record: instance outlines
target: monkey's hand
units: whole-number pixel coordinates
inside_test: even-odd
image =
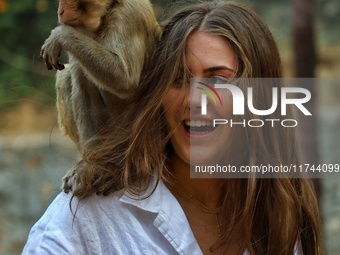
[[[59,58],[61,54],[62,50],[62,46],[60,38],[61,31],[61,27],[60,26],[52,30],[51,34],[46,40],[43,45],[41,49],[40,56],[43,59],[48,70],[52,70],[54,68],[58,70],[62,70],[65,68],[64,65],[59,62]]]
[[[88,166],[84,161],[80,161],[74,168],[70,169],[68,173],[64,176],[63,180],[63,184],[62,188],[65,193],[74,192],[78,190],[82,186],[87,186],[86,190],[92,192],[97,194],[95,195],[101,195],[106,196],[122,188],[117,188],[117,185],[112,180],[112,174],[106,172],[102,172],[92,177],[90,181],[84,181],[84,176],[86,169]]]
[[[70,169],[63,179],[63,184],[62,188],[66,194],[67,193],[68,193],[76,190],[80,184],[80,177],[79,168],[75,167],[75,168]]]

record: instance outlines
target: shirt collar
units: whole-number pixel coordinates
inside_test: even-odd
[[[159,184],[161,183],[164,185],[161,181],[156,178],[152,178],[148,187],[148,188],[139,195],[131,194],[129,192],[125,191],[123,195],[120,199],[121,202],[132,205],[145,211],[151,212],[154,213],[159,213],[161,206],[161,202],[160,204],[162,193],[162,188],[159,188]]]
[[[123,195],[120,199],[121,202],[129,204],[151,213],[156,213],[157,215],[154,221],[154,225],[171,244],[176,249],[179,254],[199,254],[197,255],[203,254],[199,247],[188,222],[185,213],[175,197],[172,194],[165,185],[162,180],[158,180],[157,178],[153,178],[148,187],[142,194],[138,196],[132,195],[125,191]]]

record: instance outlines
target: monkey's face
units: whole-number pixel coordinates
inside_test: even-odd
[[[62,24],[68,25],[74,27],[81,27],[91,31],[97,30],[101,24],[101,19],[107,11],[107,7],[111,2],[108,0],[59,0],[58,15],[58,21]]]
[[[81,15],[80,6],[81,8],[80,2],[82,1],[76,0],[61,0],[59,1],[58,12],[58,19],[60,23],[65,24],[72,26],[79,26],[80,24],[79,20]]]

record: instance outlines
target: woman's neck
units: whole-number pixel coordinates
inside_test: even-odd
[[[167,176],[170,181],[174,181],[173,185],[178,185],[188,193],[198,200],[203,204],[212,210],[216,210],[221,206],[219,206],[223,189],[222,188],[225,182],[225,179],[201,178],[190,178],[190,165],[178,157],[174,155],[171,159],[171,164],[169,167],[169,171],[171,172],[171,176]]]

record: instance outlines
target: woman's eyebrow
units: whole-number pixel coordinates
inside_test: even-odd
[[[227,70],[234,73],[234,70],[226,66],[217,66],[215,67],[211,67],[203,70],[203,73],[211,73],[217,71],[223,70]]]

